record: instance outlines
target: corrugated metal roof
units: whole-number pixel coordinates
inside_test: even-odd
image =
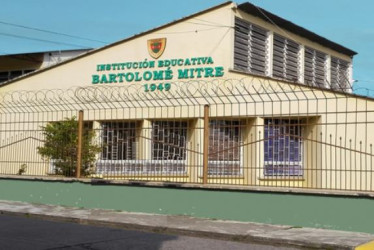
[[[324,46],[346,55],[352,57],[358,53],[341,45],[331,41],[308,30],[276,15],[261,8],[248,2],[237,5],[238,9],[243,11],[249,14],[260,18],[266,21],[274,24],[288,31],[293,33]]]

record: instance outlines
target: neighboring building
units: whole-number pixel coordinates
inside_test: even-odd
[[[268,186],[357,190],[374,191],[373,155],[372,151],[374,124],[374,100],[351,94],[353,51],[255,6],[249,3],[237,4],[228,2],[176,21],[37,71],[6,83],[0,88],[2,119],[0,135],[1,141],[0,152],[4,157],[0,167],[2,173],[16,173],[21,163],[29,164],[28,174],[43,175],[54,170],[53,161],[45,163],[37,153],[37,147],[44,144],[40,126],[76,115],[78,110],[83,110],[86,128],[95,132],[102,149],[90,171],[97,177],[120,179]],[[203,128],[209,127],[208,140],[203,141]],[[209,105],[209,123],[204,117],[205,105]],[[27,148],[27,153],[21,156],[12,152],[23,151]]]
[[[14,54],[0,55],[0,84],[9,80],[11,80],[34,71],[57,64],[65,60],[72,58],[89,51],[90,49],[81,49],[77,50],[64,50],[56,51],[38,52],[30,53]]]

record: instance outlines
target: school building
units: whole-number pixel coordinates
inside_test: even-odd
[[[374,99],[352,94],[352,65],[355,52],[250,3],[237,4],[233,2],[227,2],[56,64],[3,83],[0,88],[0,173],[4,175],[71,176],[120,180],[206,184],[266,187],[374,191],[373,145],[374,139]],[[62,135],[59,143],[51,143],[52,135],[46,132],[46,126],[58,127],[72,117],[78,121],[77,131]],[[60,150],[54,153],[41,153],[47,146]]]

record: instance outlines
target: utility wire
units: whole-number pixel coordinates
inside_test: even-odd
[[[192,19],[207,23],[212,24],[218,26],[229,27],[227,26],[222,25],[222,23],[218,23],[202,19],[196,18],[196,17]]]
[[[356,79],[353,81],[358,82],[363,82],[374,83],[374,80],[364,80]]]
[[[25,36],[17,35],[6,33],[4,33],[0,32],[0,35],[5,36],[17,38],[21,39],[25,39],[30,40],[43,42],[57,44],[61,45],[77,47],[82,48],[87,48],[87,46],[85,46],[69,43],[60,42],[48,40],[35,38]]]
[[[26,29],[33,30],[41,32],[53,34],[73,38],[90,41],[96,42],[104,44],[108,44],[108,42],[87,38],[79,36],[71,35],[63,33],[51,31],[43,29],[21,25],[11,23],[2,21],[0,21],[0,24],[11,26],[18,27]]]
[[[254,5],[259,12],[271,23],[275,26],[282,32],[286,35],[285,36],[293,40],[295,40],[290,34],[280,27],[269,17],[263,12],[261,8],[255,5]]]
[[[216,27],[222,27],[235,28],[231,26],[222,25],[208,24],[195,22],[187,21],[185,22],[188,23],[199,25],[205,26]]]
[[[169,32],[157,32],[154,34],[177,34],[194,33],[203,32],[217,29],[221,29],[223,27],[212,27],[214,28],[201,29],[191,30],[185,31]]]

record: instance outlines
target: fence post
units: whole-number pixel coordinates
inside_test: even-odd
[[[78,132],[77,151],[77,158],[76,173],[76,177],[79,178],[80,178],[81,169],[82,157],[82,145],[83,127],[83,110],[81,110],[79,111],[78,122]]]
[[[208,161],[209,141],[209,105],[205,105],[204,108],[204,130],[203,149],[203,184],[207,184],[208,182]]]

